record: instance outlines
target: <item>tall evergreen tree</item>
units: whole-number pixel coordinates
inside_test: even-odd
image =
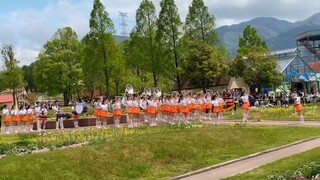
[[[93,5],[93,9],[91,12],[90,23],[90,32],[87,37],[92,38],[86,41],[91,42],[87,48],[92,48],[91,52],[95,55],[95,59],[93,63],[97,65],[98,69],[94,69],[92,73],[101,72],[103,73],[104,83],[106,87],[106,93],[108,97],[110,94],[110,82],[112,77],[112,73],[113,65],[111,61],[117,59],[119,54],[120,48],[117,44],[112,34],[115,33],[114,27],[113,23],[105,9],[104,5],[99,0],[95,0]],[[87,58],[85,61],[93,60],[93,58]]]
[[[215,17],[209,13],[208,8],[204,3],[203,0],[193,0],[191,5],[189,7],[189,11],[187,15],[184,29],[185,29],[186,36],[190,38],[192,40],[201,40],[214,45],[217,45],[219,42],[217,35],[214,28],[215,28]]]
[[[182,34],[181,32],[182,26],[182,22],[181,22],[177,7],[175,4],[174,0],[161,0],[160,4],[161,10],[159,16],[157,31],[156,38],[159,44],[159,48],[163,49],[162,58],[167,59],[171,62],[172,68],[168,68],[169,73],[173,72],[170,76],[174,77],[176,82],[178,86],[178,91],[181,92],[181,79],[178,70],[180,61],[178,44]]]
[[[130,56],[136,58],[135,60],[131,58],[130,61],[135,62],[137,68],[141,68],[141,69],[152,73],[153,79],[153,83],[155,87],[159,85],[158,84],[159,76],[163,68],[161,65],[161,61],[156,60],[156,43],[155,39],[156,33],[156,23],[157,19],[156,12],[154,5],[151,0],[143,0],[140,5],[136,13],[136,26],[132,33],[131,32],[130,53],[131,55],[136,52],[138,52],[138,56]]]

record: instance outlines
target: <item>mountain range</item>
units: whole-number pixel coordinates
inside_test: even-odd
[[[259,34],[267,44],[270,50],[279,50],[291,48],[297,47],[296,46],[295,36],[306,31],[320,29],[320,13],[317,13],[308,18],[304,20],[295,22],[293,23],[288,21],[282,20],[277,19],[272,17],[259,17],[246,22],[228,26],[222,26],[216,29],[217,32],[222,45],[226,47],[229,52],[234,56],[238,47],[239,36],[242,36],[243,31],[246,25],[250,25],[256,28]]]

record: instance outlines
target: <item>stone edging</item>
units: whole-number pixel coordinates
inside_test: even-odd
[[[230,164],[238,162],[244,160],[256,157],[262,155],[279,150],[289,147],[306,142],[314,140],[320,138],[320,136],[318,136],[311,138],[302,140],[286,145],[285,145],[267,150],[256,153],[246,156],[236,159],[228,161],[218,164],[204,168],[191,172],[177,176],[176,176],[170,179],[175,180],[182,179],[188,177],[198,174],[206,172],[210,170],[216,169]]]

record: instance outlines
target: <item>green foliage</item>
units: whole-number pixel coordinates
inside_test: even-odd
[[[54,35],[51,40],[44,45],[43,49],[39,55],[38,59],[35,63],[34,72],[35,80],[38,86],[40,91],[44,92],[48,92],[49,95],[57,95],[63,92],[64,98],[64,103],[67,104],[71,99],[72,92],[79,94],[79,83],[81,79],[82,75],[82,71],[81,66],[83,60],[82,55],[83,46],[78,40],[76,33],[69,27],[67,27],[58,30]]]
[[[185,29],[185,35],[189,37],[192,40],[201,40],[209,43],[213,45],[218,45],[219,43],[218,37],[216,32],[215,31],[215,17],[209,13],[208,8],[204,3],[203,0],[193,0],[191,5],[189,6],[189,10],[188,14],[186,18]]]
[[[155,87],[158,87],[159,77],[165,69],[165,64],[161,58],[157,58],[157,50],[158,48],[156,44],[157,43],[155,39],[157,26],[156,25],[157,20],[156,11],[152,1],[148,0],[143,0],[140,5],[136,13],[136,25],[133,31],[130,36],[130,41],[126,43],[126,48],[127,63],[129,68],[140,78],[141,82],[145,82],[147,73],[152,73],[153,85]]]
[[[179,39],[182,34],[181,30],[182,28],[182,22],[181,22],[177,7],[175,4],[174,0],[161,0],[160,4],[161,10],[159,16],[158,24],[157,28],[156,39],[158,43],[158,47],[159,51],[158,57],[162,58],[169,62],[166,68],[167,69],[166,73],[171,77],[175,79],[178,86],[178,91],[181,92],[181,83],[180,76],[178,70],[180,62],[180,55],[178,49],[178,45]]]
[[[120,71],[118,66],[122,66],[122,60],[121,47],[116,42],[112,34],[115,32],[113,23],[100,0],[94,0],[93,10],[91,11],[90,24],[90,32],[85,36],[83,41],[85,45],[85,53],[84,55],[85,59],[82,67],[86,70],[85,75],[84,81],[87,90],[91,91],[96,88],[97,85],[101,87],[103,83],[106,89],[106,95],[110,96],[111,84],[112,80],[119,84],[118,77],[121,76],[122,71]]]
[[[249,25],[245,27],[243,33],[243,37],[239,37],[239,44],[238,53],[236,57],[237,61],[233,66],[231,70],[231,75],[238,77],[243,77],[245,81],[250,87],[252,90],[256,88],[260,89],[263,86],[276,86],[280,85],[283,79],[283,75],[277,70],[277,63],[275,59],[268,54],[270,53],[265,43],[257,33],[256,29]]]
[[[181,73],[184,78],[188,79],[190,84],[202,87],[204,91],[209,85],[213,83],[223,75],[227,72],[227,65],[223,61],[223,56],[221,52],[216,48],[210,45],[203,41],[195,41],[191,43],[188,52],[188,56],[181,63]]]
[[[24,74],[24,79],[26,83],[26,87],[25,88],[27,92],[37,92],[37,87],[35,83],[34,78],[33,71],[35,63],[31,63],[30,65],[26,65],[22,66],[22,70]]]
[[[13,104],[16,105],[17,103],[17,96],[16,92],[19,88],[23,88],[25,84],[23,75],[23,71],[21,69],[18,65],[19,61],[15,59],[13,46],[9,45],[5,45],[1,50],[2,60],[3,58],[4,64],[4,70],[1,75],[1,79],[4,88],[8,88],[13,90],[12,94],[14,98],[14,100]]]

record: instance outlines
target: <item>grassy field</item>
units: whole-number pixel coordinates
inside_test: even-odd
[[[281,120],[298,121],[298,116],[296,112],[294,112],[294,107],[292,106],[288,106],[290,107],[252,107],[249,114],[249,120],[277,120]],[[319,121],[320,119],[320,114],[318,111],[320,108],[320,104],[318,103],[314,103],[316,104],[309,104],[303,105],[304,109],[304,116],[305,120],[310,121]],[[242,119],[242,112],[241,107],[237,107],[237,110],[233,116],[230,112],[225,113],[225,117],[229,119]]]
[[[216,126],[205,126],[205,127],[194,129],[186,129],[174,131],[163,131],[159,132],[135,134],[125,137],[111,139],[110,141],[87,146],[74,149],[60,150],[44,153],[21,156],[13,156],[1,159],[0,168],[1,178],[6,179],[116,179],[163,179],[222,162],[237,158],[264,150],[290,143],[303,139],[318,135],[320,128],[310,127],[246,127]],[[156,128],[166,128],[161,126]]]
[[[312,150],[283,159],[266,165],[256,169],[243,174],[238,175],[233,177],[227,178],[227,180],[240,180],[255,179],[259,180],[260,179],[268,179],[268,175],[282,174],[287,172],[288,171],[294,170],[299,168],[303,166],[303,165],[307,165],[311,163],[311,162],[318,161],[320,160],[320,148],[317,148]]]

